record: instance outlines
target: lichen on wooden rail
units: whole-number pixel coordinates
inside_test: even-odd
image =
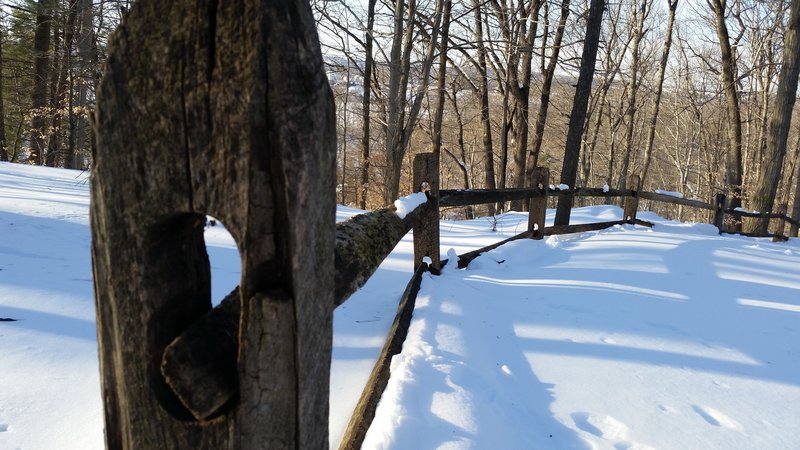
[[[408,233],[427,204],[423,204],[401,219],[394,211],[394,207],[390,207],[355,216],[344,222],[339,223],[336,228],[335,259],[335,306],[341,305],[354,292],[364,284],[403,237]]]

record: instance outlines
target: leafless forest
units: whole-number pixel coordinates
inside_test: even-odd
[[[442,188],[484,188],[525,187],[525,174],[538,165],[549,168],[552,182],[575,186],[625,188],[629,174],[642,176],[644,190],[664,189],[709,202],[717,192],[727,193],[730,205],[756,211],[779,210],[785,203],[794,219],[800,218],[800,125],[792,113],[797,90],[799,0],[639,0],[635,1],[563,0],[312,0],[310,7],[315,15],[336,105],[338,144],[338,202],[367,209],[382,206],[410,191],[410,162],[416,152],[441,152]],[[95,88],[103,74],[107,38],[134,2],[117,0],[7,0],[1,4],[0,160],[73,168],[91,168],[91,120]],[[666,216],[692,220],[697,212],[654,204],[650,206]],[[492,205],[473,210],[455,209],[443,212],[451,217],[498,213]],[[509,204],[504,209],[521,209],[523,205]]]
[[[647,190],[662,189],[709,201],[719,192],[728,194],[730,205],[757,211],[778,210],[783,203],[798,218],[798,159],[800,155],[800,124],[791,115],[797,88],[797,2],[752,0],[660,0],[616,1],[473,0],[319,1],[312,2],[336,100],[338,128],[338,201],[367,209],[379,206],[410,190],[410,160],[417,152],[441,152],[443,189],[524,187],[525,173],[536,166],[548,167],[553,181],[575,186],[625,188],[628,175],[640,174]],[[584,122],[570,119],[580,112],[576,90],[591,38],[591,8],[599,4],[603,11]],[[696,212],[665,205],[659,214],[696,220]],[[471,211],[453,210],[450,215],[469,215]],[[487,207],[478,214],[496,213]],[[577,139],[569,140],[577,125]],[[516,210],[523,205],[505,205]]]

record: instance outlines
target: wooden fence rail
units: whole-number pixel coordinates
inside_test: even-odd
[[[726,208],[725,195],[717,193],[713,203],[650,192],[640,191],[639,177],[634,175],[628,180],[633,189],[620,190],[603,188],[578,188],[560,189],[549,186],[549,172],[543,168],[534,168],[527,183],[532,187],[498,190],[438,190],[438,158],[428,154],[419,154],[414,161],[414,192],[421,190],[423,182],[428,185],[429,201],[403,223],[407,228],[413,223],[415,237],[414,263],[415,273],[401,299],[397,314],[386,342],[341,441],[340,450],[359,449],[374,416],[377,404],[388,381],[391,358],[401,350],[410,320],[422,272],[428,269],[436,275],[440,266],[449,261],[439,261],[439,207],[457,207],[522,200],[529,200],[528,230],[496,243],[458,256],[458,260],[451,263],[463,268],[480,255],[509,242],[521,239],[540,239],[546,236],[599,230],[620,224],[634,224],[652,227],[651,223],[636,218],[639,199],[678,205],[713,211],[713,222],[723,233],[725,215],[766,219],[777,219],[778,225],[774,238],[783,239],[784,223],[800,224],[786,215],[786,209],[783,205],[780,213],[754,213]],[[547,202],[549,196],[592,197],[624,197],[623,220],[574,225],[544,227]],[[369,276],[386,255],[360,259],[375,265],[369,270],[362,268],[360,273]],[[359,223],[373,223],[371,216],[384,213],[372,212],[350,219]],[[337,259],[337,287],[340,274],[348,264]],[[337,227],[337,241],[339,229],[349,229],[348,234],[356,234],[350,225],[340,223]],[[390,241],[397,243],[402,236],[399,228]],[[423,256],[431,257],[431,265],[423,263]],[[360,285],[367,280],[359,276]]]

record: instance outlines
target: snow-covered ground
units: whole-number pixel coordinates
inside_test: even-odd
[[[421,449],[444,448],[510,449],[625,448],[715,448],[792,449],[800,443],[800,245],[797,240],[775,244],[765,240],[718,235],[711,225],[671,223],[646,212],[639,217],[657,223],[654,229],[628,226],[537,241],[516,241],[478,258],[465,271],[446,267],[441,277],[425,276],[404,352],[393,360],[392,378],[363,448]],[[87,173],[0,163],[0,317],[18,320],[0,323],[0,449],[97,449],[103,445],[91,275]],[[407,235],[362,290],[336,310],[331,390],[331,443],[337,444],[393,320],[398,299],[411,275],[412,243]],[[463,253],[524,231],[527,216],[512,212],[501,217],[494,233],[489,219],[441,223],[442,249]],[[238,252],[223,227],[210,227],[205,235],[212,266],[214,299],[221,299],[239,280]],[[617,207],[580,208],[572,213],[575,222],[618,220],[622,213]],[[360,211],[339,207],[338,221]]]

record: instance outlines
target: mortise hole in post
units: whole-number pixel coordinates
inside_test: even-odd
[[[425,181],[423,181],[420,185],[420,192],[428,192],[431,190],[431,186],[429,182]]]
[[[195,213],[185,213],[167,217],[149,228],[146,237],[143,281],[150,298],[156,299],[147,327],[148,380],[151,391],[165,411],[178,420],[192,422],[196,420],[169,385],[161,372],[162,356],[166,347],[200,318],[212,309],[212,297],[216,306],[238,283],[241,271],[241,261],[236,244],[218,219]],[[213,268],[208,258],[210,253],[214,263]],[[236,354],[231,356],[235,364]]]

